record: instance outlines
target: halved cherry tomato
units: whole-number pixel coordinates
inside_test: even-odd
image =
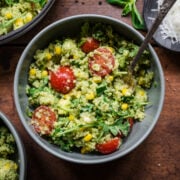
[[[56,72],[51,72],[50,75],[50,81],[52,88],[53,88],[57,91],[61,93],[65,94],[71,91],[75,86],[75,77],[73,71],[70,67],[66,66],[62,66],[61,68],[60,66]]]
[[[134,124],[134,119],[132,118],[128,118],[128,121],[130,125],[130,128],[131,130]]]
[[[116,137],[106,142],[101,144],[97,144],[96,147],[96,148],[100,153],[104,154],[108,154],[113,152],[117,150],[119,147],[121,143],[121,139],[118,137]]]
[[[89,58],[89,68],[92,74],[93,74],[103,77],[111,73],[113,68],[114,68],[115,63],[115,59],[112,53],[109,49],[104,47],[101,47],[99,48],[95,50],[94,49],[94,53],[93,56]]]
[[[34,113],[33,114],[31,123],[36,131],[38,133],[42,135],[49,135],[52,131],[54,127],[54,123],[55,123],[57,119],[56,120],[56,115],[54,111],[50,108],[48,106],[44,106],[42,105],[35,109]]]
[[[93,50],[98,48],[100,44],[99,41],[91,37],[88,37],[81,47],[82,51],[86,53],[88,53],[92,51],[93,51]]]

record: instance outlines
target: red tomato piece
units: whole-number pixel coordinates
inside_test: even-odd
[[[60,66],[56,72],[51,72],[50,75],[50,81],[52,88],[53,88],[57,91],[61,93],[65,94],[71,91],[75,86],[75,77],[73,71],[70,67],[66,66],[62,66],[61,68]]]
[[[128,121],[130,125],[130,128],[131,130],[134,124],[134,119],[132,118],[128,118]]]
[[[96,147],[96,148],[100,153],[104,154],[108,154],[113,152],[117,150],[119,147],[121,143],[121,139],[118,137],[116,137],[106,142],[101,144],[97,144]]]
[[[56,120],[56,115],[54,111],[50,108],[48,106],[44,106],[42,105],[35,109],[34,113],[33,114],[31,123],[36,131],[38,133],[42,135],[49,135],[52,131],[54,127],[54,123],[55,123],[57,119]]]
[[[93,56],[89,58],[89,68],[92,74],[98,75],[99,76],[104,77],[112,72],[112,70],[114,67],[115,63],[115,59],[112,53],[109,49],[104,47],[101,47],[99,48],[94,51],[94,55]]]
[[[98,48],[100,44],[99,41],[91,37],[88,37],[81,47],[82,51],[86,53],[88,53],[92,51],[93,51],[93,50]]]

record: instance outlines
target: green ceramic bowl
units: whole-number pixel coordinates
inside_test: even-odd
[[[29,124],[30,120],[26,113],[26,109],[28,106],[28,99],[26,93],[26,89],[29,67],[32,61],[35,51],[42,48],[46,47],[50,42],[63,36],[76,35],[80,31],[80,27],[82,23],[88,21],[94,23],[98,22],[102,22],[110,25],[121,35],[133,40],[139,44],[143,41],[144,37],[138,32],[134,29],[128,25],[114,18],[100,15],[88,14],[78,15],[62,19],[50,25],[43,30],[35,36],[32,40],[27,46],[22,55],[17,66],[14,82],[14,98],[16,106],[20,119],[26,130],[36,143],[38,144],[47,151],[52,154],[59,158],[73,162],[87,164],[94,164],[107,162],[121,157],[125,155],[133,150],[144,141],[153,129],[159,117],[163,105],[165,86],[164,81],[164,77],[161,65],[157,56],[153,49],[149,44],[149,49],[151,53],[152,57],[152,69],[155,73],[155,80],[157,83],[157,87],[153,87],[148,91],[149,99],[153,105],[146,110],[146,117],[143,122],[135,124],[133,128],[126,141],[121,145],[120,149],[115,152],[111,154],[106,155],[86,154],[82,154],[75,152],[65,152],[60,149],[56,146],[51,144],[47,141],[39,136],[33,129]]]
[[[11,122],[7,117],[7,116],[4,115],[4,113],[0,112],[0,125],[2,125],[6,127],[7,127],[14,137],[16,144],[17,152],[13,157],[14,159],[13,160],[18,164],[18,168],[19,180],[25,180],[26,176],[26,156],[25,152],[24,145],[19,134],[14,126]]]

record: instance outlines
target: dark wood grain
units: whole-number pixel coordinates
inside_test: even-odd
[[[179,55],[170,52],[164,49],[159,47],[154,43],[153,44],[161,62],[165,76],[166,86],[166,93],[164,105],[162,112],[157,124],[152,132],[146,140],[137,148],[134,151],[122,158],[105,164],[93,165],[79,165],[70,163],[57,158],[51,155],[39,147],[28,135],[19,120],[14,103],[13,96],[13,81],[17,63],[26,45],[38,32],[49,24],[57,20],[71,15],[87,13],[93,13],[111,16],[119,19],[131,25],[130,17],[123,18],[120,16],[121,12],[120,8],[107,4],[105,0],[98,1],[94,0],[89,1],[87,0],[57,0],[48,14],[36,27],[19,39],[0,47],[0,110],[4,112],[11,120],[21,135],[27,152],[27,180],[75,180],[86,179],[90,180],[94,179],[117,180],[123,179],[132,180],[157,180],[161,179],[168,180],[178,180],[180,177],[180,144],[179,140],[180,134],[180,97],[179,93],[180,89],[180,66]],[[142,11],[143,1],[141,0],[137,0],[138,10]]]

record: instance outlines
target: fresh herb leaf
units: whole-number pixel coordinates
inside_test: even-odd
[[[56,131],[56,128],[54,131],[51,135],[53,137],[56,132],[56,137],[59,137],[67,135],[66,134],[74,132],[80,130],[82,128],[90,128],[95,126],[95,123],[90,123],[92,124],[85,124],[87,125],[80,124],[71,128],[65,127],[66,128],[61,128],[61,130],[60,131]]]
[[[114,124],[108,127],[109,131],[115,136],[116,136],[120,133],[121,133],[125,136],[127,136],[130,130],[130,126],[128,122],[126,120],[124,123],[123,118],[119,118]]]
[[[132,22],[133,26],[137,29],[145,29],[145,25],[143,20],[141,16],[136,7],[135,2],[133,4],[133,8],[131,9],[133,9],[131,14],[132,18]]]
[[[90,26],[89,28],[89,23],[85,22],[87,23],[83,23],[85,24],[81,27],[81,36],[83,37],[87,37],[88,36],[90,32],[89,33]]]
[[[1,4],[2,3],[4,3],[8,5],[11,5],[18,2],[18,0],[2,0]]]
[[[79,67],[80,65],[80,63],[74,60],[69,62],[71,63],[70,64],[73,66]]]
[[[102,121],[99,121],[96,125],[96,126],[101,127],[101,136],[110,132],[111,133],[115,136],[116,136],[120,133],[121,133],[125,136],[127,136],[130,130],[130,126],[128,122],[129,121],[125,121],[124,123],[123,118],[119,118],[114,124],[110,125],[106,124]]]
[[[76,107],[80,104],[81,100],[80,98],[78,99],[73,99],[71,100],[72,106],[73,107],[75,108]]]
[[[27,1],[35,3],[39,3],[42,8],[45,4],[46,4],[47,0],[27,0]]]
[[[127,4],[127,0],[107,0],[108,3],[121,6],[123,7]]]
[[[122,96],[121,98],[122,102],[127,103],[131,102],[134,98],[134,96]]]
[[[115,136],[117,136],[120,131],[119,130],[118,126],[113,126],[109,127],[110,132]]]
[[[127,136],[130,130],[130,125],[128,121],[122,122],[122,121],[120,118],[117,122],[116,120],[116,124],[115,122],[113,126],[115,130],[115,127],[117,130],[118,128],[120,132],[125,136]]]
[[[81,108],[81,112],[92,112],[93,108],[94,105],[92,104],[87,104],[87,105]]]
[[[72,143],[75,143],[71,140],[67,139],[66,141],[59,139],[58,140],[54,140],[54,142],[52,142],[59,146],[62,150],[69,152],[71,152],[71,150],[74,144]]]
[[[108,0],[106,1],[110,4],[117,5],[123,8],[122,15],[122,16],[126,16],[130,14],[131,14],[132,19],[132,23],[133,27],[137,29],[141,29],[143,30],[145,29],[145,25],[143,19],[138,10],[136,6],[136,0]]]
[[[132,13],[132,8],[131,4],[127,3],[129,4],[126,4],[122,12],[122,16],[127,16],[131,11]]]
[[[107,88],[106,84],[103,84],[101,85],[96,88],[96,92],[98,96],[102,95]]]
[[[52,138],[55,134],[55,136],[59,138],[59,137],[64,136],[70,133],[72,133],[76,131],[78,131],[82,128],[93,128],[91,127],[98,128],[100,131],[100,137],[101,137],[105,134],[109,133],[109,132],[116,136],[120,133],[121,133],[125,136],[127,136],[130,130],[130,126],[128,122],[123,120],[125,118],[119,118],[114,124],[110,125],[106,124],[102,119],[100,119],[97,121],[92,123],[86,124],[80,124],[71,128],[64,126],[66,127],[62,127],[56,131],[56,127],[52,134]]]

